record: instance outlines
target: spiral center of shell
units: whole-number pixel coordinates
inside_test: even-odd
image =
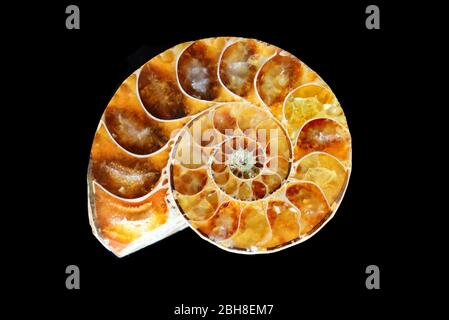
[[[248,174],[250,178],[254,177],[254,172],[250,169],[252,169],[256,162],[256,160],[254,154],[248,150],[247,150],[240,148],[230,155],[230,162],[229,164],[231,168],[231,170],[237,170],[241,172],[245,175]]]

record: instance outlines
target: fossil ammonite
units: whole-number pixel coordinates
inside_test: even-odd
[[[94,234],[103,245],[118,256],[123,256],[162,239],[189,226],[202,238],[227,251],[250,254],[274,252],[302,242],[312,236],[335,214],[347,186],[351,168],[351,138],[342,108],[330,88],[319,76],[295,56],[274,46],[254,39],[219,37],[180,44],[151,59],[123,82],[109,103],[101,119],[93,143],[88,174],[89,215]]]

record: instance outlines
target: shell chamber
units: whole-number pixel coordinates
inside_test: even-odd
[[[103,245],[118,256],[123,256],[162,239],[189,226],[203,238],[225,250],[245,254],[274,252],[302,242],[317,232],[335,213],[346,189],[351,169],[351,138],[342,108],[330,88],[315,72],[294,56],[276,47],[254,39],[218,37],[180,44],[162,53],[149,61],[125,80],[110,101],[101,119],[93,142],[88,173],[89,217],[93,232]]]

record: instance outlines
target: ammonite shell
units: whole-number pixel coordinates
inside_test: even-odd
[[[277,251],[302,242],[317,232],[335,213],[346,189],[351,169],[351,138],[342,108],[330,88],[315,72],[294,56],[274,46],[252,39],[220,37],[180,44],[153,58],[126,79],[112,98],[103,115],[93,142],[88,175],[89,215],[94,234],[104,246],[120,257],[164,238],[190,225],[201,237],[223,249],[238,253],[264,253]]]

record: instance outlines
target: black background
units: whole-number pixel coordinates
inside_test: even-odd
[[[40,277],[51,298],[42,308],[58,305],[73,313],[88,314],[88,310],[103,312],[142,313],[144,319],[177,319],[173,314],[174,307],[182,303],[194,305],[241,304],[275,304],[273,319],[297,319],[305,312],[365,316],[386,314],[414,282],[410,275],[410,238],[406,236],[405,215],[411,214],[401,197],[407,169],[401,159],[408,146],[397,143],[401,136],[404,102],[398,77],[406,77],[412,58],[400,51],[411,36],[404,24],[405,8],[393,8],[380,1],[381,30],[365,29],[365,7],[372,3],[334,4],[303,2],[246,2],[223,1],[212,4],[205,2],[161,2],[157,4],[127,1],[116,4],[106,2],[94,5],[85,0],[42,6],[37,39],[25,38],[35,53],[28,73],[40,75],[33,83],[43,88],[35,103],[28,106],[36,115],[39,130],[34,131],[37,143],[27,146],[40,169],[35,204],[39,203],[39,236],[25,258],[38,263],[44,271]],[[313,69],[330,85],[344,108],[353,140],[353,170],[346,195],[335,217],[315,236],[304,243],[271,255],[247,256],[228,253],[202,240],[192,231],[187,229],[125,258],[117,259],[93,237],[88,221],[86,176],[90,150],[95,131],[104,108],[122,81],[150,58],[179,43],[212,36],[236,36],[256,38],[283,48],[298,57]],[[71,3],[79,5],[81,13],[81,30],[65,29],[65,7]],[[81,290],[65,289],[65,267],[71,264],[79,265],[81,273]],[[381,290],[367,290],[365,268],[371,264],[379,265],[381,272]]]

